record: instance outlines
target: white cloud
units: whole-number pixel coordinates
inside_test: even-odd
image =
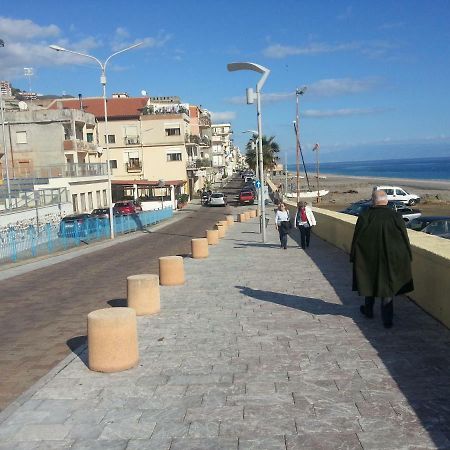
[[[327,79],[319,80],[308,85],[305,95],[320,97],[328,97],[342,95],[348,95],[371,91],[378,87],[382,84],[382,79],[375,77],[367,77],[369,78],[357,79],[348,78],[334,79]],[[262,93],[262,101],[266,103],[272,103],[292,100],[295,96],[295,92],[273,93]],[[245,96],[237,96],[227,99],[228,103],[235,104],[245,104],[246,100]]]
[[[386,112],[391,109],[385,108],[341,108],[343,109],[329,110],[314,110],[312,109],[306,110],[300,114],[304,117],[320,118],[341,117],[356,116],[378,114]]]
[[[278,44],[273,44],[264,49],[263,53],[265,57],[279,59],[289,56],[302,55],[312,55],[324,53],[330,53],[342,51],[353,50],[357,47],[357,44],[352,43],[342,44],[337,44],[333,45],[324,43],[311,43],[304,47],[292,46],[285,46]]]
[[[0,49],[2,60],[0,68],[0,79],[7,79],[11,80],[23,78],[23,67],[34,67],[36,72],[41,67],[48,67],[57,65],[92,64],[87,58],[64,52],[56,52],[50,49],[49,45],[54,44],[69,49],[85,53],[91,53],[93,49],[108,45],[114,50],[118,50],[138,42],[143,42],[143,47],[162,47],[172,36],[161,30],[155,37],[144,37],[140,39],[132,39],[128,30],[122,27],[118,27],[113,38],[107,40],[97,36],[84,36],[78,40],[74,40],[63,34],[59,27],[55,25],[40,25],[28,19],[16,19],[0,16],[0,38],[4,40],[5,46]],[[68,26],[67,33],[74,32],[74,26]]]
[[[9,38],[13,42],[18,40],[20,41],[32,39],[37,39],[49,37],[54,37],[60,35],[60,29],[55,25],[41,26],[28,19],[13,19],[6,17],[0,17],[0,35],[5,42],[5,45]]]
[[[263,50],[263,55],[269,58],[280,59],[291,56],[306,55],[314,55],[328,53],[333,53],[347,51],[357,51],[369,57],[380,57],[385,56],[388,51],[397,48],[398,45],[385,40],[379,40],[377,41],[366,41],[331,44],[320,42],[310,43],[305,46],[293,46],[277,44],[270,45]]]
[[[147,37],[132,39],[130,39],[130,34],[124,27],[120,27],[116,29],[115,35],[112,41],[112,47],[113,51],[117,51],[121,49],[125,48],[137,43],[142,42],[141,48],[159,48],[165,45],[172,37],[172,35],[167,33],[162,30],[154,37]]]
[[[211,112],[211,117],[214,122],[225,122],[230,121],[235,119],[236,115],[236,113],[232,111],[225,111],[221,112]]]

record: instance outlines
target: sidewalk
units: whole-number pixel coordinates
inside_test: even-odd
[[[268,230],[269,244],[262,245],[256,218],[246,223],[234,225],[217,247],[211,247],[208,260],[185,259],[186,285],[174,287],[161,287],[161,311],[159,315],[138,318],[141,363],[135,369],[113,374],[90,373],[85,364],[87,354],[72,355],[0,415],[0,449],[147,449],[164,450],[215,449],[399,449],[450,448],[450,356],[449,352],[450,332],[405,298],[396,298],[394,328],[385,331],[378,314],[372,321],[359,316],[360,299],[351,291],[351,270],[347,255],[312,236],[311,249],[305,252],[290,238],[286,252],[280,249],[272,218]]]

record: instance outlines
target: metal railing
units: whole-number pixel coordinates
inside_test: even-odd
[[[0,263],[14,262],[39,256],[50,254],[98,241],[108,239],[110,235],[109,219],[91,217],[80,222],[74,220],[70,226],[62,220],[58,223],[45,223],[38,226],[32,225],[24,227],[7,227],[0,230]],[[159,210],[141,212],[136,214],[116,216],[113,218],[116,235],[135,232],[168,219],[174,215],[171,207]]]
[[[29,167],[10,167],[9,171],[11,179],[22,178],[50,178],[73,177],[77,177],[98,176],[107,175],[107,163],[74,163],[72,164],[65,164]],[[6,179],[6,169],[2,167],[2,175],[3,179]]]
[[[0,189],[0,201],[5,200],[5,210],[9,209],[30,208],[50,206],[69,202],[69,192],[67,188],[59,188],[43,189],[36,191],[18,189],[16,185],[13,185],[11,203],[9,207],[6,191]]]
[[[127,172],[140,172],[142,169],[142,163],[140,160],[139,162],[131,163],[125,163],[125,167]]]

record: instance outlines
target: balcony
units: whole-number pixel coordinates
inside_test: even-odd
[[[139,136],[125,136],[124,140],[124,144],[127,145],[136,145],[140,144],[140,140]]]
[[[211,118],[207,115],[201,115],[199,118],[199,125],[200,127],[204,127],[208,128],[211,127]]]
[[[210,159],[206,158],[198,158],[194,160],[189,160],[186,164],[186,166],[187,170],[198,170],[204,168],[212,167],[212,162]]]
[[[72,151],[70,150],[76,151],[92,153],[97,153],[97,149],[98,147],[96,143],[92,142],[88,142],[83,140],[77,139],[67,139],[63,141],[63,147],[65,151]]]
[[[125,167],[127,172],[130,173],[142,172],[142,161],[138,161],[138,162],[129,163],[125,163]]]

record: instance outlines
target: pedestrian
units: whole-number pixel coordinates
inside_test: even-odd
[[[277,209],[275,217],[275,226],[279,233],[280,243],[280,247],[287,250],[287,236],[291,227],[289,212],[283,202],[280,202]]]
[[[301,248],[304,249],[310,245],[310,241],[311,227],[316,226],[316,220],[312,211],[311,207],[305,202],[299,202],[294,222],[294,226],[299,229],[300,235]]]
[[[388,201],[386,193],[381,190],[375,190],[372,195],[373,205],[359,216],[355,229],[351,249],[350,260],[353,264],[353,290],[358,291],[359,295],[365,296],[365,303],[360,308],[361,313],[368,318],[373,318],[373,309],[376,296],[381,299],[381,315],[384,327],[389,328],[393,326],[393,310],[394,296],[410,292],[414,289],[411,267],[412,255],[409,240],[404,221],[399,214],[387,206]]]

